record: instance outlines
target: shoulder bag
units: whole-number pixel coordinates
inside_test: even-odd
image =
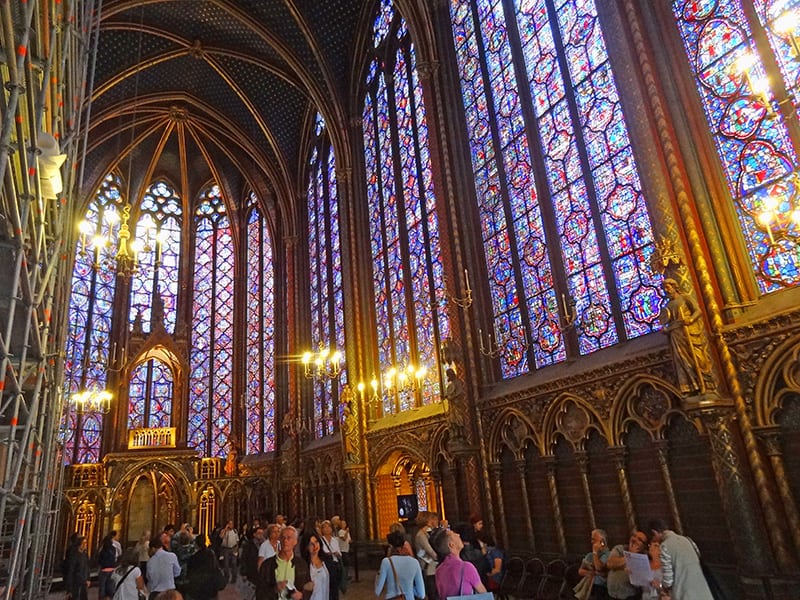
[[[574,596],[577,600],[589,600],[593,587],[594,575],[584,576],[573,588]]]
[[[389,563],[392,570],[394,579],[395,585],[397,589],[400,593],[398,595],[386,598],[386,600],[405,600],[405,596],[399,581],[396,570],[393,564],[391,557],[386,557]]]
[[[121,589],[121,585],[131,572],[134,570],[135,566],[132,566],[122,577],[114,586],[113,594],[111,594],[112,600],[117,597],[117,593]],[[112,578],[109,578],[109,582],[112,582]]]

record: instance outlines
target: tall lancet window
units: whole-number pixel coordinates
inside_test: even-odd
[[[673,0],[672,6],[722,168],[725,175],[733,207],[760,292],[767,293],[800,284],[800,163],[798,159],[797,135],[789,132],[798,128],[800,58],[796,50],[800,32],[800,3],[795,0],[727,0],[723,2]]]
[[[405,21],[389,0],[382,0],[373,27],[373,56],[367,69],[362,119],[373,266],[373,280],[379,361],[382,368],[392,365],[402,368],[407,366],[432,365],[437,359],[436,341],[449,336],[449,324],[446,314],[441,310],[443,274],[438,226],[428,144],[428,129],[421,85],[417,74],[415,48]],[[393,400],[385,394],[384,413],[411,408],[415,402],[412,394],[403,394]],[[438,383],[427,382],[422,393],[422,403],[430,403],[438,395]]]
[[[94,249],[88,244],[90,236],[110,237],[112,227],[118,223],[123,204],[122,185],[118,177],[110,174],[106,176],[87,208],[84,218],[94,229],[90,232],[84,232],[76,250],[69,309],[69,332],[66,345],[65,372],[65,394],[68,398],[79,391],[88,389],[103,390],[106,386],[109,345],[116,285],[116,273],[107,267],[113,260],[113,246]],[[64,459],[66,463],[94,463],[99,461],[103,415],[94,411],[78,411],[71,403],[67,409],[64,426]]]
[[[318,113],[315,124],[315,137],[309,163],[309,176],[307,193],[308,209],[310,286],[311,338],[315,351],[319,344],[326,348],[344,351],[344,310],[342,284],[341,249],[339,230],[339,215],[334,153],[322,117]],[[340,386],[346,383],[344,372],[339,380],[314,380],[314,401],[313,430],[316,438],[334,433],[335,425],[340,419],[338,397]]]
[[[659,285],[648,270],[654,243],[651,223],[594,0],[452,0],[451,12],[491,296],[493,303],[493,337],[499,345],[502,377],[509,378],[653,331],[660,303]],[[574,328],[575,336],[570,340],[566,328]]]
[[[151,359],[139,364],[134,370],[129,381],[129,400],[128,429],[145,428],[159,428],[171,426],[173,389],[173,377],[170,367],[157,359]]]
[[[181,199],[177,196],[173,188],[166,181],[158,181],[150,186],[139,206],[139,217],[134,237],[144,243],[144,250],[138,254],[138,271],[131,279],[130,323],[140,314],[143,331],[147,332],[151,331],[151,310],[157,293],[163,303],[165,328],[170,333],[174,333],[177,301],[182,217]]]
[[[188,443],[207,457],[224,457],[230,452],[233,367],[233,282],[235,270],[233,244],[230,223],[219,187],[215,185],[202,192],[195,214],[194,291],[192,309],[192,341],[190,355],[188,428]]]
[[[275,450],[276,417],[275,378],[275,320],[280,316],[275,314],[274,273],[272,243],[266,221],[261,212],[255,194],[250,195],[247,222],[247,315],[246,333],[247,355],[247,375],[245,405],[246,411],[246,453],[254,454]]]

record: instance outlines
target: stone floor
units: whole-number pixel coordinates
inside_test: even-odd
[[[375,598],[374,591],[375,571],[361,571],[359,574],[359,581],[351,580],[346,593],[339,596],[343,600],[366,600]],[[252,600],[253,596],[253,591],[245,581],[240,577],[236,584],[230,584],[218,594],[218,600]],[[90,596],[89,600],[93,600]]]
[[[362,571],[359,574],[359,581],[351,580],[347,593],[341,596],[342,600],[363,600],[374,599],[374,587],[375,571]],[[245,580],[240,577],[235,584],[230,584],[218,594],[218,600],[252,600],[253,596],[253,590],[249,586]],[[65,596],[64,592],[59,591],[50,593],[47,600],[64,600]],[[89,589],[88,600],[98,600],[98,588],[95,586]]]

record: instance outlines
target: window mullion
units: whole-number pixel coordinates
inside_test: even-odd
[[[597,193],[586,148],[586,144],[581,124],[581,119],[566,57],[566,51],[558,23],[558,17],[554,4],[554,0],[545,0],[548,11],[554,43],[557,50],[557,59],[565,80],[565,99],[574,126],[573,130],[590,208],[592,221],[596,234],[601,266],[606,282],[617,339],[621,341],[628,338],[623,324],[622,310],[612,266],[612,262],[606,238],[606,232],[601,219]]]
[[[408,357],[411,361],[417,354],[416,333],[416,320],[415,316],[411,277],[408,267],[409,263],[408,230],[405,196],[403,192],[403,182],[395,89],[397,83],[394,78],[394,70],[398,46],[396,42],[396,27],[392,27],[390,40],[394,43],[387,44],[387,57],[391,57],[391,62],[387,59],[385,63],[386,67],[387,94],[393,172],[399,237],[398,244],[400,251],[402,269],[403,291],[405,299],[405,318],[408,335]],[[394,358],[393,363],[397,363],[398,359],[396,352],[399,341],[395,335],[393,347]]]
[[[501,137],[496,117],[497,111],[493,91],[490,71],[487,65],[486,51],[484,43],[482,25],[478,16],[477,0],[473,0],[473,7],[471,11],[483,75],[484,95],[486,102],[489,127],[491,131],[491,140],[494,152],[494,159],[502,200],[503,212],[506,223],[505,231],[508,239],[510,257],[513,268],[514,284],[520,301],[516,307],[519,311],[521,321],[526,332],[526,337],[530,337],[531,322],[525,297],[525,290],[522,279],[522,272],[520,261],[519,241],[514,230],[514,216],[511,210],[511,196],[508,185],[508,176],[503,159],[503,151],[500,145]],[[526,353],[529,372],[535,368],[532,349],[528,349]],[[500,340],[500,332],[496,330],[496,318],[502,316],[494,313],[491,325],[497,339]],[[510,313],[507,311],[502,317],[507,317]],[[517,85],[520,90],[523,86]]]

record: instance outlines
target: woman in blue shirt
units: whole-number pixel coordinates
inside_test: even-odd
[[[395,531],[386,536],[390,549],[387,557],[382,560],[375,584],[375,594],[378,598],[385,588],[387,600],[399,599],[412,600],[416,597],[421,598],[425,597],[424,581],[419,563],[414,557],[401,553],[406,541],[405,536],[400,531]]]

